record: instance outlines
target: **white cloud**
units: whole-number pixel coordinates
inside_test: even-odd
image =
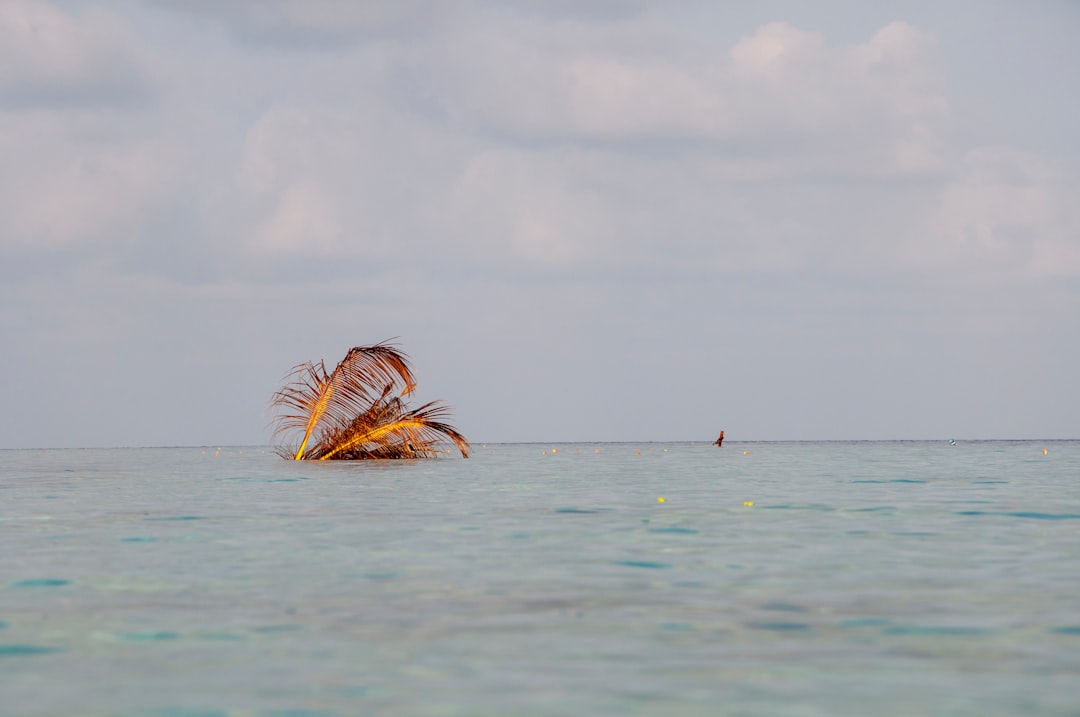
[[[614,143],[651,147],[658,143],[697,143],[704,152],[723,151],[760,164],[759,170],[848,174],[877,177],[941,173],[950,119],[934,37],[902,23],[892,23],[861,44],[831,46],[822,36],[781,22],[764,25],[728,49],[689,43],[673,29],[647,16],[623,23],[598,27],[525,24],[507,20],[497,29],[487,25],[452,36],[445,56],[433,49],[430,64],[438,74],[434,87],[448,113],[464,125],[478,125],[521,142]]]
[[[124,105],[144,98],[149,90],[143,74],[144,65],[131,30],[116,14],[93,7],[76,16],[65,12],[45,0],[5,0],[0,6],[0,107],[15,108],[42,106],[83,106]]]
[[[1060,276],[1080,277],[1080,211],[1075,198],[1080,195],[1080,182],[1054,164],[1036,155],[1005,147],[983,147],[969,152],[957,168],[957,172],[942,192],[937,210],[931,214],[931,235],[937,242],[937,249],[952,261],[959,272],[998,281],[1006,277],[1026,279]]]
[[[401,34],[410,35],[456,9],[456,3],[432,0],[396,0],[392,2],[354,2],[339,0],[232,0],[223,3],[212,0],[159,0],[158,4],[191,16],[220,23],[234,37],[243,42],[263,46],[312,51],[333,51],[368,40],[395,36]]]
[[[271,217],[259,230],[255,249],[277,252],[301,252],[319,254],[330,254],[336,247],[342,229],[336,219],[334,209],[319,189],[309,185],[294,185],[283,192]]]
[[[19,170],[0,173],[0,249],[49,249],[72,246],[130,244],[144,239],[144,232],[168,196],[183,160],[176,149],[161,141],[110,136],[113,132],[103,132],[100,121],[41,112],[0,114],[0,156],[7,166]]]

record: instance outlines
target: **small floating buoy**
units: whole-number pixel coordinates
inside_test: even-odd
[[[748,455],[749,451],[748,450],[744,450],[743,453],[743,455]]]
[[[636,455],[641,455],[641,451],[639,450],[637,450],[636,453]]]
[[[754,502],[752,501],[744,501],[743,504],[744,507],[752,507],[754,506]]]
[[[662,503],[666,502],[665,501],[665,498],[661,496],[657,498],[657,502]]]
[[[1044,448],[1042,452],[1043,452],[1043,455],[1047,455],[1048,454],[1048,450]]]

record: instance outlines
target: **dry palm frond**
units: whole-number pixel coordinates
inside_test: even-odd
[[[336,459],[432,457],[440,453],[438,446],[449,440],[455,444],[464,457],[468,456],[468,442],[456,429],[440,420],[448,414],[448,408],[435,402],[410,410],[402,398],[413,391],[415,384],[406,355],[390,344],[381,343],[372,346],[352,348],[330,374],[324,364],[309,362],[296,366],[287,377],[294,379],[272,397],[272,405],[283,411],[275,419],[275,435],[303,432],[297,450],[280,453],[294,459]]]

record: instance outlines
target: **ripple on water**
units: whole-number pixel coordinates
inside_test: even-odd
[[[179,639],[182,636],[178,633],[170,631],[147,631],[145,632],[125,633],[118,636],[123,640],[131,642],[147,642],[166,641]]]
[[[760,609],[771,611],[794,612],[803,613],[808,612],[808,608],[795,604],[784,602],[771,602],[760,605]]]
[[[976,516],[996,516],[1043,520],[1069,520],[1080,519],[1080,514],[1064,513],[1060,514],[1025,511],[975,511],[956,511],[955,515]]]
[[[929,626],[907,625],[898,625],[883,629],[883,634],[903,636],[909,635],[918,636],[978,636],[990,634],[994,631],[983,628],[963,626]]]
[[[823,504],[778,504],[774,505],[761,506],[763,509],[780,510],[813,510],[827,512],[831,512],[836,510],[834,507]]]
[[[649,569],[668,569],[673,567],[673,565],[669,563],[650,561],[626,560],[624,561],[614,561],[613,565]]]
[[[677,526],[671,526],[667,527],[651,528],[648,531],[654,533],[679,534],[697,534],[699,531],[695,529],[679,527]]]
[[[26,644],[0,644],[0,658],[5,657],[20,657],[33,656],[56,653],[63,651],[59,648]]]
[[[886,618],[852,618],[840,622],[838,626],[843,629],[854,629],[878,627],[883,627],[889,625],[892,621]]]
[[[1050,629],[1051,632],[1059,634],[1072,635],[1076,635],[1080,636],[1080,625],[1067,625],[1065,626],[1060,626]]]
[[[40,579],[26,579],[12,583],[12,587],[55,587],[68,585],[71,581],[66,579],[48,578],[42,578]]]
[[[805,623],[780,621],[767,621],[765,622],[751,622],[745,623],[746,627],[753,629],[786,632],[802,632],[811,630],[811,625]]]

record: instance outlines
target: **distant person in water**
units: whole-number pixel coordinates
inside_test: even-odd
[[[717,447],[721,447],[724,439],[724,432],[725,431],[721,430],[719,436],[714,443]]]

